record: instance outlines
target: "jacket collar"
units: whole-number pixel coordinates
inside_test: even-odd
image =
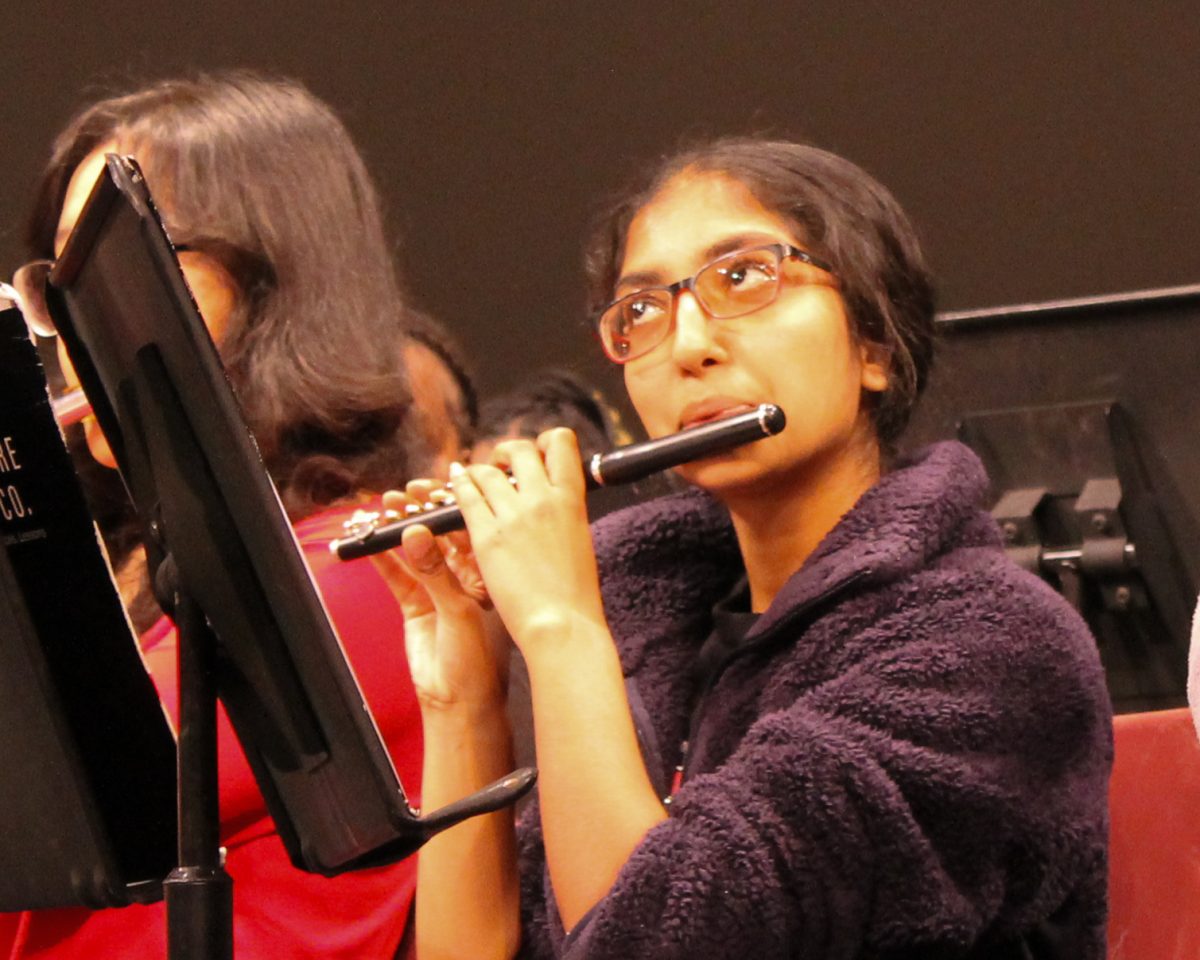
[[[988,484],[985,471],[975,454],[959,442],[937,443],[897,462],[834,527],[800,569],[788,581],[750,633],[758,635],[850,585],[889,582],[924,567],[955,544],[999,545],[995,524],[979,508]],[[696,489],[611,513],[594,526],[593,535],[606,589],[606,607],[616,620],[638,621],[647,629],[656,616],[671,611],[656,608],[664,603],[678,613],[697,605],[706,614],[715,597],[723,596],[743,570],[729,515],[714,498]]]
[[[989,483],[982,464],[971,450],[957,441],[937,443],[897,462],[832,529],[800,569],[786,583],[750,634],[758,636],[848,587],[891,582],[929,566],[938,557],[953,547],[968,545],[999,545],[1000,538],[993,522],[980,508]]]

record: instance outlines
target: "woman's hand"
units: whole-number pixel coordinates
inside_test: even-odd
[[[513,767],[511,736],[505,709],[506,673],[510,648],[506,637],[493,644],[484,623],[486,594],[465,533],[435,539],[427,527],[416,525],[405,530],[401,548],[372,557],[404,612],[407,657],[422,713],[423,754],[421,808],[436,811],[509,774]],[[415,910],[416,945],[422,957],[512,957],[519,942],[519,893],[512,811],[507,809],[471,818],[431,838],[423,847],[417,864],[419,895]],[[431,482],[410,482],[405,493],[385,493],[384,508],[402,513],[407,505],[437,499]]]
[[[490,610],[492,606],[482,577],[473,556],[469,534],[464,529],[441,535],[438,539],[446,563],[466,594],[474,599],[486,610]],[[442,482],[430,479],[416,479],[408,482],[403,493],[396,491],[385,492],[382,498],[384,510],[405,517],[410,506],[437,507],[453,502],[453,497]]]
[[[578,622],[605,628],[595,559],[586,513],[584,477],[575,435],[570,429],[560,428],[544,432],[537,441],[511,440],[499,444],[492,455],[495,465],[455,466],[451,471],[454,493],[469,530],[475,560],[491,597],[511,636],[527,657],[534,652],[528,647],[546,637],[559,635]],[[516,481],[515,488],[501,467],[507,467]]]
[[[403,612],[407,661],[421,707],[443,708],[457,706],[490,708],[504,703],[507,678],[508,650],[499,648],[486,628],[484,608],[488,603],[483,581],[470,553],[470,542],[463,532],[436,539],[427,528],[419,525],[405,530],[401,549],[383,552],[371,558],[390,588]],[[385,508],[402,512],[407,503],[426,501],[435,485],[430,481],[413,481],[403,494],[395,491],[383,495]]]

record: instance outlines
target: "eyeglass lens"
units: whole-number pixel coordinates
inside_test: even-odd
[[[776,295],[779,275],[780,257],[776,248],[761,248],[731,255],[706,266],[695,277],[694,290],[697,298],[708,313],[715,318],[725,318],[743,315],[770,303]]]
[[[711,317],[719,319],[742,316],[769,304],[777,296],[781,253],[773,246],[738,252],[705,265],[691,280],[690,287],[700,305]],[[607,352],[617,363],[633,359],[652,349],[668,337],[672,324],[674,294],[667,288],[653,288],[626,296],[608,308],[601,319],[601,331]]]

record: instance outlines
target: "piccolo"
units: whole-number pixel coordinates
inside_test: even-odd
[[[656,473],[687,463],[700,460],[779,433],[787,425],[784,411],[773,404],[762,404],[754,410],[703,424],[657,439],[621,447],[591,457],[585,467],[585,481],[589,490],[635,482]],[[420,524],[436,535],[464,528],[464,521],[459,506],[453,502],[440,505],[431,503],[400,519],[391,519],[397,515],[371,515],[347,523],[348,536],[331,542],[330,549],[340,560],[351,560],[399,546],[405,528]]]
[[[77,389],[53,398],[51,402],[53,412],[55,417],[63,427],[77,423],[93,412],[89,402],[81,389]]]

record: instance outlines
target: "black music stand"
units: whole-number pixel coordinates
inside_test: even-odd
[[[231,883],[220,862],[215,754],[215,701],[220,695],[293,864],[326,875],[403,859],[442,828],[512,803],[533,784],[534,770],[520,770],[474,795],[423,817],[410,806],[342,650],[187,286],[138,167],[132,159],[111,155],[50,278],[46,300],[143,524],[148,558],[159,599],[177,622],[180,650],[179,865],[166,882],[169,954],[174,960],[231,955]]]
[[[1191,612],[1200,588],[1200,408],[1193,402],[1196,346],[1200,336],[1200,285],[946,314],[939,317],[942,355],[908,433],[912,444],[955,435],[972,446],[986,464],[994,486],[993,510],[1013,558],[1044,577],[1081,610],[1095,634],[1117,712],[1161,709],[1184,705]]]
[[[161,880],[172,867],[175,836],[175,744],[163,710],[139,653],[51,408],[41,364],[19,312],[0,299],[0,771],[0,814],[5,840],[0,846],[0,912],[68,906],[107,907],[161,899]]]

